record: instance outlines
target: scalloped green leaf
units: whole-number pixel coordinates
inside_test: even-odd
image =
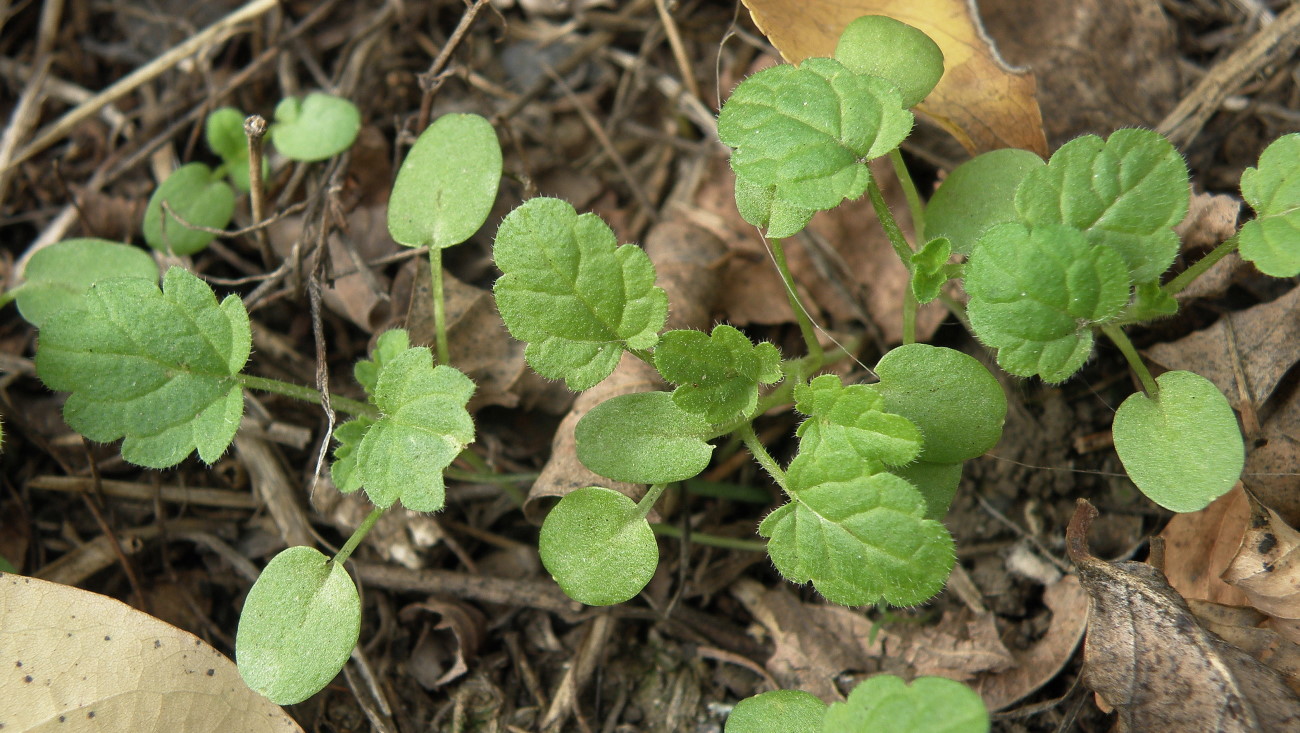
[[[422,512],[439,511],[445,503],[445,487],[442,472],[474,439],[474,425],[466,406],[475,389],[474,383],[458,370],[446,365],[434,366],[432,354],[427,347],[412,347],[385,362],[380,370],[373,398],[382,415],[367,430],[355,449],[355,464],[347,481],[358,481],[376,507],[387,508],[399,500],[406,509]]]
[[[250,355],[251,335],[247,313],[238,297],[231,294],[219,306],[210,286],[184,270],[173,266],[164,277],[163,289],[145,279],[125,278],[96,282],[87,292],[83,310],[61,311],[50,317],[41,330],[36,359],[37,374],[50,389],[71,392],[62,410],[69,426],[93,441],[109,442],[123,437],[122,457],[137,465],[159,469],[175,465],[196,449],[203,462],[212,463],[227,449],[239,425],[243,407],[243,392],[237,377]]]
[[[906,466],[889,469],[889,472],[907,481],[917,489],[925,500],[926,508],[925,519],[942,520],[947,513],[959,486],[962,473],[963,463],[935,463],[919,460]]]
[[[822,375],[795,389],[796,410],[810,417],[799,426],[796,433],[800,438],[800,452],[834,452],[866,461],[893,466],[905,465],[916,459],[922,450],[923,438],[917,426],[903,416],[884,412],[885,400],[871,385],[843,385],[837,375]]]
[[[674,330],[663,333],[653,355],[655,366],[666,381],[679,385],[673,393],[673,399],[677,406],[688,412],[701,415],[710,423],[719,423],[741,415],[747,415],[757,407],[760,385],[777,383],[782,379],[780,351],[770,343],[753,344],[743,333],[731,326],[720,324],[709,334],[691,330]]]
[[[1210,381],[1192,372],[1172,371],[1157,377],[1158,395],[1154,400],[1141,393],[1132,394],[1117,410],[1112,427],[1115,448],[1129,476],[1144,494],[1159,505],[1176,512],[1197,512],[1231,489],[1240,477],[1244,462],[1244,444],[1235,414],[1224,396]]]
[[[865,191],[871,176],[865,163],[896,148],[911,130],[913,116],[902,107],[898,91],[885,80],[853,72],[834,59],[809,58],[799,66],[779,65],[756,73],[740,84],[719,113],[718,131],[722,141],[734,149],[730,165],[743,184],[737,187],[738,207],[751,224],[769,229],[768,236],[787,237],[799,230],[794,225],[813,211],[832,209],[845,199],[856,198]]]
[[[930,238],[947,237],[954,253],[969,254],[980,234],[997,224],[1018,220],[1015,204],[1016,189],[1030,171],[1044,167],[1046,163],[1036,154],[1026,150],[1004,148],[981,154],[959,165],[948,174],[925,206],[925,235]]]
[[[864,605],[884,601],[895,606],[913,606],[929,599],[942,589],[955,561],[954,543],[946,528],[939,522],[925,518],[927,506],[919,491],[905,480],[891,473],[869,474],[866,466],[802,452],[790,463],[787,479],[792,500],[767,516],[759,526],[760,535],[769,538],[768,551],[779,572],[794,583],[812,582],[818,592],[829,600],[844,605]]]
[[[1166,138],[1148,129],[1127,129],[1116,131],[1105,141],[1094,135],[1087,135],[1068,142],[1055,152],[1046,166],[1029,171],[1016,190],[1015,205],[1022,221],[1034,229],[1041,225],[1064,225],[1082,231],[1090,244],[1110,246],[1123,257],[1134,283],[1155,281],[1169,268],[1178,252],[1179,240],[1172,228],[1187,215],[1190,192],[1187,167],[1181,155]]]
[[[334,430],[333,437],[338,443],[334,450],[335,459],[330,466],[331,479],[337,490],[345,494],[352,493],[361,488],[363,472],[360,470],[356,453],[360,444],[374,423],[372,418],[359,417],[342,423]]]
[[[826,709],[822,729],[839,733],[874,733],[887,730],[896,733],[985,733],[990,730],[989,714],[979,694],[969,687],[957,681],[941,677],[918,677],[909,684],[899,677],[882,674],[865,679],[850,693],[846,701],[833,703]]]
[[[295,546],[282,551],[271,560],[249,592],[241,614],[235,644],[235,652],[239,673],[250,687],[281,706],[301,702],[322,689],[334,679],[347,661],[360,636],[361,600],[348,572],[312,547]]]
[[[274,114],[275,120],[268,129],[268,135],[280,153],[289,159],[305,162],[325,160],[341,153],[350,147],[359,133],[361,125],[360,111],[350,100],[314,91],[301,100],[295,97],[284,98],[277,106]]]
[[[941,237],[929,241],[922,248],[911,255],[909,266],[911,271],[910,284],[913,294],[920,304],[928,303],[937,297],[942,287],[954,274],[954,266],[947,264],[951,254],[951,245],[948,239]]]
[[[1300,132],[1282,136],[1271,143],[1260,156],[1257,168],[1246,168],[1241,177],[1241,190],[1244,198],[1256,212],[1257,218],[1245,224],[1239,232],[1240,252],[1243,258],[1254,263],[1261,272],[1276,277],[1293,277],[1300,273]]]
[[[222,230],[230,223],[234,210],[234,190],[205,164],[196,162],[179,167],[155,190],[146,207],[143,223],[143,233],[147,244],[155,250],[182,255],[194,254],[207,246],[218,235],[196,229],[190,229],[175,218],[176,214],[192,225]],[[161,205],[165,200],[173,213],[165,216]]]
[[[921,30],[893,18],[881,15],[866,15],[851,21],[842,32],[834,53],[834,58],[857,73],[885,79],[890,82],[899,90],[901,107],[910,108],[921,102],[936,86],[944,71],[944,56],[937,44]]]
[[[495,131],[485,118],[472,114],[448,114],[440,117],[422,133],[405,158],[392,189],[387,217],[389,232],[395,241],[410,247],[428,246],[436,248],[447,248],[464,242],[483,226],[496,199],[502,171],[502,153]]]
[[[659,558],[658,546],[653,531],[635,502],[617,491],[595,486],[578,489],[564,496],[544,519],[539,538],[539,554],[546,569],[569,597],[587,605],[602,606],[624,602],[636,596],[649,582],[657,567]]]
[[[873,387],[884,398],[883,410],[903,416],[914,423],[924,437],[925,445],[917,459],[937,463],[956,463],[982,455],[993,448],[1000,438],[1007,408],[1005,395],[995,376],[975,358],[953,349],[922,344],[910,344],[898,347],[885,354],[874,369],[881,381]]]
[[[159,277],[158,267],[150,255],[138,247],[95,238],[77,238],[63,241],[39,250],[29,259],[24,271],[25,283],[9,293],[15,296],[17,308],[24,319],[39,328],[49,317],[60,310],[83,308],[87,289],[96,282],[116,278],[135,278],[156,284]]]
[[[1078,230],[1056,225],[1042,225],[1030,230],[1018,223],[1003,223],[992,228],[979,238],[965,270],[964,285],[970,297],[968,312],[972,328],[982,342],[998,349],[997,360],[1004,370],[1019,376],[1039,376],[1046,382],[1061,382],[1073,375],[1089,357],[1093,342],[1092,326],[1118,315],[1129,299],[1129,274],[1123,259],[1107,245],[1091,245]]]
[[[354,367],[354,378],[364,389],[372,397],[377,387],[380,372],[384,365],[410,348],[408,331],[401,329],[390,329],[381,334],[377,339],[370,359],[360,359]]]
[[[504,273],[493,286],[498,308],[511,335],[527,344],[524,357],[533,369],[549,379],[564,379],[570,389],[581,391],[596,385],[612,372],[625,348],[647,349],[655,345],[667,315],[667,297],[663,290],[655,286],[655,269],[644,250],[632,245],[620,246],[607,224],[594,214],[578,215],[569,203],[553,198],[533,198],[511,212],[502,223],[493,246],[496,264]]]
[[[705,440],[712,435],[710,425],[703,417],[685,411],[678,407],[669,393],[656,391],[621,395],[601,403],[582,417],[575,430],[577,456],[586,467],[597,474],[616,481],[651,484],[681,481],[694,477],[707,467],[713,448]]]
[[[819,733],[823,732],[822,721],[828,705],[808,692],[798,690],[775,690],[755,695],[739,701],[727,718],[723,733]]]

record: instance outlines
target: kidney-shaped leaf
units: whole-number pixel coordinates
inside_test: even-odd
[[[1257,168],[1246,168],[1241,177],[1242,196],[1256,212],[1257,218],[1243,226],[1239,234],[1241,257],[1255,263],[1261,272],[1276,277],[1293,277],[1300,273],[1300,133],[1294,133],[1278,138],[1261,153]]]
[[[29,260],[24,271],[25,282],[16,290],[16,304],[22,317],[39,328],[49,316],[60,310],[83,308],[86,291],[93,283],[114,278],[136,278],[155,284],[159,276],[158,268],[152,257],[140,248],[100,239],[85,238],[66,240],[39,250]]]
[[[652,484],[686,480],[697,475],[708,465],[713,449],[704,439],[710,435],[710,424],[702,417],[685,411],[676,405],[669,393],[658,391],[617,396],[598,405],[581,418],[575,430],[578,459],[591,471],[617,481]]]
[[[957,681],[941,677],[919,677],[909,684],[899,677],[885,674],[871,677],[858,684],[844,702],[832,703],[825,711],[823,730],[839,733],[873,733],[886,730],[899,733],[984,733],[990,729],[989,715],[982,699],[973,689]]]
[[[268,132],[277,150],[290,159],[306,162],[325,160],[338,154],[350,147],[360,131],[361,123],[359,109],[349,100],[314,91],[301,100],[294,97],[285,98],[276,106],[275,119]]]
[[[546,569],[569,597],[587,605],[600,606],[621,603],[637,595],[651,579],[658,564],[658,548],[653,531],[635,502],[617,491],[593,486],[578,489],[564,496],[549,513],[543,523],[539,538],[539,554]]]
[[[234,193],[229,184],[215,177],[213,171],[203,163],[190,163],[175,170],[156,190],[147,205],[143,223],[143,234],[148,245],[154,249],[179,255],[190,255],[203,249],[217,236],[213,233],[189,228],[175,217],[178,215],[190,224],[208,228],[223,229],[232,219],[234,208]],[[165,201],[173,214],[166,214],[161,206]]]
[[[825,703],[810,693],[800,690],[773,690],[741,700],[727,717],[724,733],[823,733],[822,721],[827,707]]]
[[[778,382],[782,378],[779,351],[770,343],[753,344],[743,333],[731,326],[722,324],[715,327],[711,334],[690,330],[673,330],[663,334],[653,356],[655,366],[667,381],[679,385],[673,393],[674,402],[685,411],[701,415],[709,422],[718,423],[752,411],[757,404],[760,385]]]

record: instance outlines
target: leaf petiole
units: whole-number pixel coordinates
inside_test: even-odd
[[[893,166],[894,172],[900,183],[909,208],[917,241],[922,242],[928,241],[925,235],[925,222],[924,205],[920,199],[918,191],[898,148],[893,148],[888,155]]]
[[[636,507],[638,519],[644,520],[667,487],[667,483],[657,483],[650,486],[641,499],[637,503]]]
[[[720,536],[692,531],[690,535],[690,541],[695,544],[752,552],[766,552],[767,543],[759,541]],[[668,537],[677,538],[683,537],[685,533],[677,526],[661,523],[650,523],[650,527],[656,534]]]
[[[437,364],[450,364],[449,350],[447,334],[442,263],[442,248],[437,246],[430,246],[428,253],[430,266],[433,310],[435,324]]]
[[[335,564],[340,565],[346,561],[355,549],[387,509],[377,507],[372,510],[358,527],[354,531],[345,544],[330,561]]]
[[[776,461],[768,452],[758,437],[750,423],[746,423],[736,431],[757,462],[767,471],[782,490],[789,494],[788,482],[785,472]]]
[[[793,278],[788,266],[781,239],[774,238],[770,240],[773,256],[784,284],[785,291],[807,347],[809,355],[819,361],[824,360],[824,352],[818,340],[811,320],[806,310],[798,297]]]
[[[1235,235],[1221,243],[1214,249],[1167,283],[1162,288],[1168,296],[1173,296],[1180,292],[1219,261],[1238,249],[1240,237]]]
[[[313,403],[320,403],[320,393],[313,388],[272,379],[246,374],[239,374],[235,376],[244,388],[278,394]],[[378,409],[372,405],[345,397],[330,394],[331,406],[358,417],[366,417],[377,420],[381,415]]]
[[[1159,394],[1159,387],[1142,360],[1136,349],[1120,327],[1113,324],[1105,324],[1101,326],[1103,332],[1122,352],[1130,366],[1142,382],[1144,391],[1150,399],[1156,399]]]

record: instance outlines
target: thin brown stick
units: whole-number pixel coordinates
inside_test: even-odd
[[[258,223],[236,230],[227,230],[199,225],[190,222],[177,213],[171,206],[169,201],[161,201],[161,207],[168,216],[174,219],[185,228],[208,233],[224,238],[233,238],[264,230],[281,219],[302,211],[307,205],[306,201],[297,202],[263,221],[255,219]]]
[[[476,0],[466,10],[457,26],[427,71],[418,77],[423,93],[416,129],[417,135],[427,128],[431,114],[433,97],[441,83],[442,73],[452,54],[467,32],[481,9],[488,4],[489,0]]]
[[[140,501],[152,501],[156,498],[172,503],[244,509],[255,509],[261,504],[253,494],[212,488],[195,488],[175,486],[164,486],[158,489],[151,485],[141,483],[101,479],[99,483],[99,490],[104,496]],[[34,477],[25,484],[27,488],[70,493],[89,493],[94,491],[94,479],[86,478],[46,475]]]
[[[667,0],[655,0],[656,7],[680,74],[687,87],[691,96],[698,100],[702,99],[698,83],[678,27],[668,8]]]
[[[267,130],[267,122],[262,116],[254,114],[247,117],[243,125],[248,145],[249,163],[250,208],[252,221],[257,225],[263,222],[265,201],[264,181],[262,176],[263,140]],[[274,266],[274,256],[263,226],[253,226],[252,231],[264,264],[268,269]]]

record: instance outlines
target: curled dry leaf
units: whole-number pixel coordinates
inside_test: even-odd
[[[1174,515],[1160,535],[1165,544],[1163,570],[1171,586],[1187,600],[1196,599],[1230,605],[1245,605],[1249,602],[1243,592],[1223,581],[1220,576],[1235,554],[1247,526],[1249,508],[1243,488],[1238,484],[1233,490],[1222,496],[1200,511]]]
[[[1067,530],[1067,549],[1091,601],[1084,661],[1084,682],[1118,712],[1118,730],[1144,732],[1217,730],[1222,731],[1279,731],[1300,729],[1300,701],[1276,671],[1206,630],[1158,569],[1141,562],[1108,563],[1094,556],[1087,546],[1087,531],[1098,512],[1082,499]]]
[[[1223,580],[1237,587],[1245,593],[1253,607],[1273,618],[1273,627],[1284,637],[1293,642],[1300,643],[1300,533],[1290,526],[1274,511],[1264,506],[1252,495],[1247,493],[1250,504],[1250,523],[1241,542],[1239,551],[1223,574]]]
[[[1267,627],[1271,620],[1269,616],[1253,608],[1226,605],[1205,601],[1189,600],[1189,606],[1208,630],[1282,674],[1292,690],[1300,695],[1300,645],[1283,638],[1275,629]]]
[[[427,689],[436,689],[464,675],[469,670],[468,661],[475,658],[486,636],[487,619],[478,609],[464,602],[429,597],[428,601],[408,605],[400,611],[399,618],[405,622],[413,622],[423,610],[440,616],[436,624],[425,624],[412,651],[408,664],[413,675]]]

